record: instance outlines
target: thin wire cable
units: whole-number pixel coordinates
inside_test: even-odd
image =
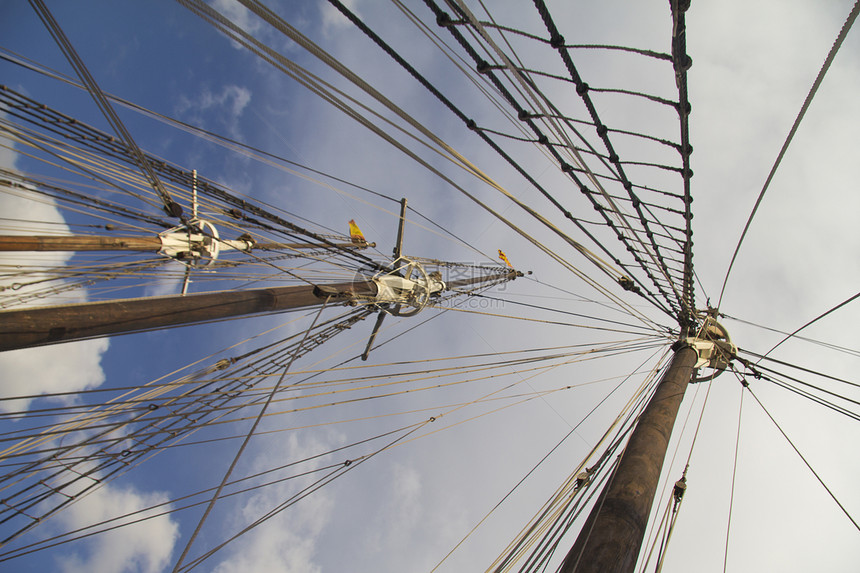
[[[746,234],[768,188],[795,134],[803,118],[837,53],[860,11],[860,0],[857,0],[848,16],[830,50],[826,57],[823,65],[814,81],[788,134],[781,148],[745,225],[731,259],[721,289],[716,309],[720,308],[730,274]]]
[[[284,368],[282,374],[256,418],[223,478],[196,527],[174,567],[174,573],[180,571],[183,561],[200,531],[205,521],[218,499],[232,472],[259,424],[282,382],[285,378],[288,371],[298,353],[298,349]],[[310,327],[305,332],[305,336],[299,345],[299,349],[307,338],[316,322],[329,301],[328,297],[321,307]]]
[[[857,293],[832,308],[806,323],[791,333],[787,335],[781,340],[766,352],[758,359],[757,363],[766,357],[778,347],[789,339],[793,337],[802,330],[846,305],[859,297],[860,297],[860,292]]]
[[[730,533],[734,494],[735,491],[737,464],[740,438],[741,434],[742,412],[743,406],[744,390],[745,386],[742,386],[739,408],[736,442],[734,453],[731,489],[726,534],[726,539],[724,555],[723,572],[725,573],[727,564],[727,559],[729,547]]]
[[[858,531],[860,532],[860,524],[854,519],[821,478],[798,449],[782,428],[776,421],[770,413],[764,406],[749,386],[747,389],[771,421],[790,445],[795,452],[801,459],[810,471]]]
[[[171,198],[140,149],[118,116],[55,19],[42,0],[30,0],[30,3],[77,73],[108,121],[134,155],[136,162],[163,202],[165,211],[172,216],[181,217],[182,212],[180,207]]]

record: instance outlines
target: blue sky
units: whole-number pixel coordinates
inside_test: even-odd
[[[582,300],[608,300],[445,182],[304,88],[228,40],[178,3],[75,3],[48,5],[103,90],[157,112],[224,135],[397,199],[407,196],[410,206],[491,257],[502,248],[516,268],[535,273],[494,291],[505,303],[469,299],[466,308],[487,314],[426,310],[413,319],[386,320],[381,342],[436,314],[440,316],[372,352],[368,370],[325,373],[323,381],[433,367],[387,363],[478,354],[504,356],[507,351],[628,339],[627,335],[536,321],[595,324],[555,313],[525,310],[513,300],[630,322],[624,311]],[[511,395],[591,383],[496,412],[493,402],[450,413],[419,433],[452,426],[379,455],[229,545],[199,567],[206,571],[429,571],[610,389],[654,352],[641,351],[558,367],[533,378],[528,365],[508,367],[503,376],[407,395],[281,415],[265,421],[261,430],[307,427],[253,439],[235,474],[245,475],[412,423],[515,382]],[[692,6],[687,18],[693,159],[694,263],[700,282],[697,304],[716,299],[740,231],[795,115],[849,9],[849,2],[797,2]],[[853,294],[858,282],[856,218],[860,208],[850,169],[857,156],[858,35],[848,37],[805,120],[740,251],[721,310],[730,316],[784,331],[793,330]],[[858,560],[857,532],[749,396],[745,396],[727,570],[849,570]],[[351,186],[303,171],[321,184],[235,153],[118,106],[121,117],[140,147],[231,188],[342,234],[354,218],[384,258],[395,241],[397,204]],[[139,385],[254,334],[279,326],[278,332],[302,333],[316,313],[304,312],[52,347],[1,357],[16,396],[34,383],[40,392]],[[323,2],[281,3],[272,8],[514,195],[560,226],[565,219],[435,99]],[[727,374],[713,382],[688,476],[690,485],[664,571],[719,571],[723,566],[740,396],[738,381]],[[165,451],[44,525],[47,531],[96,519],[111,507],[130,509],[217,485],[239,444],[236,440]],[[644,376],[638,374],[569,440],[438,569],[470,572],[487,567],[593,444]],[[15,569],[169,571],[201,516],[198,508],[120,530],[114,535],[53,548],[13,561]],[[762,382],[753,382],[755,391],[853,517],[860,513],[852,446],[859,434],[855,422]],[[352,6],[363,19],[480,124],[511,132],[511,125],[393,4],[356,1]],[[583,6],[549,5],[568,42],[623,44],[669,51],[669,9],[612,2]],[[421,158],[619,296],[627,294],[600,275],[586,260],[494,189],[420,143],[390,130]],[[801,342],[786,343],[773,356],[839,377],[856,379],[856,301],[805,333],[808,337],[855,349],[853,357]],[[604,52],[577,56],[582,75],[592,86],[640,88],[665,97],[677,97],[670,68]],[[310,482],[306,477],[219,502],[190,555],[215,546]],[[272,48],[397,123],[406,125],[292,41],[226,0],[210,3]],[[104,130],[107,124],[86,94],[1,61],[3,84]],[[3,5],[2,46],[67,74],[72,72],[29,6]],[[676,113],[610,93],[594,96],[606,124],[677,139]],[[594,211],[538,147],[509,142],[519,161],[578,216],[594,219]],[[495,265],[468,246],[432,232],[412,214],[404,249],[413,256]],[[295,364],[300,369],[328,368],[361,352],[373,322],[369,318]],[[707,388],[701,383],[684,400],[678,424],[692,411],[665,479],[679,478]],[[490,8],[501,23],[544,34],[534,7],[506,1]],[[739,347],[764,353],[781,335],[725,319]],[[560,105],[577,108],[572,88],[546,81],[545,92]],[[631,169],[632,173],[678,192],[680,177]],[[23,171],[46,169],[4,148],[3,159]],[[637,157],[663,156],[652,147],[623,142],[619,148]],[[211,429],[207,436],[238,435],[248,430],[248,421]],[[529,62],[540,53],[529,41],[512,38],[513,47]],[[407,5],[452,45],[422,4]],[[668,319],[636,299],[624,300],[665,325]],[[301,465],[305,469],[345,459],[337,454]],[[561,62],[545,59],[537,64],[561,74]],[[167,293],[176,282],[163,281],[154,287]]]

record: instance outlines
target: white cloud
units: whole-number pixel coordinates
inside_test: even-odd
[[[412,527],[421,515],[420,495],[422,490],[420,474],[413,468],[397,463],[394,466],[394,475],[393,496],[390,503],[392,509],[396,511],[392,516],[392,521],[405,527]]]
[[[281,514],[265,527],[260,528],[250,535],[247,541],[241,544],[242,550],[236,553],[229,559],[219,564],[215,570],[218,573],[244,573],[250,571],[276,571],[282,573],[312,573],[321,571],[320,567],[314,563],[314,555],[316,551],[315,539],[311,536],[306,535],[301,519],[295,519],[291,514]]]
[[[420,473],[414,468],[395,461],[392,466],[389,483],[386,488],[389,494],[384,504],[377,513],[373,521],[373,526],[368,529],[372,532],[369,544],[376,552],[384,547],[401,546],[410,538],[423,513],[421,498],[422,486]]]
[[[201,92],[192,99],[185,97],[181,98],[178,108],[180,114],[187,112],[198,113],[202,111],[227,109],[234,116],[240,116],[251,99],[251,93],[248,89],[234,85],[225,85],[220,92],[216,93],[209,89],[204,87]]]
[[[57,558],[59,569],[65,573],[101,571],[118,573],[127,571],[154,573],[163,570],[169,562],[178,534],[178,524],[165,515],[98,535],[88,542],[85,549]],[[106,485],[83,498],[60,514],[60,522],[71,530],[166,501],[164,493],[141,493],[132,488],[121,489],[110,485]]]
[[[233,85],[228,85],[223,88],[219,94],[214,94],[208,90],[203,93],[198,103],[204,109],[208,109],[214,107],[227,107],[233,116],[240,116],[251,98],[251,94],[248,89]]]
[[[109,339],[95,339],[45,347],[8,351],[0,354],[0,369],[3,373],[2,397],[9,397],[61,392],[76,392],[100,386],[106,378],[100,364],[102,356],[109,346]],[[0,402],[0,411],[12,412],[26,410],[32,399],[17,399]]]
[[[109,344],[107,338],[69,343],[45,348],[25,349],[0,353],[0,372],[4,373],[0,398],[22,395],[35,395],[54,392],[74,392],[98,386],[104,382],[105,378],[100,361]],[[4,217],[27,222],[17,226],[5,227],[2,233],[17,234],[46,232],[57,233],[70,233],[61,213],[51,199],[22,189],[0,186],[0,211]],[[63,266],[71,257],[70,253],[39,253],[38,263],[48,266]],[[17,157],[13,149],[1,146],[0,166],[14,171]],[[7,254],[0,257],[0,265],[20,264],[23,259],[33,259],[32,253]],[[0,401],[0,411],[17,411],[28,407],[31,400]],[[11,298],[34,293],[40,285],[26,286],[5,292],[11,295],[0,300],[7,303]],[[59,302],[57,294],[30,299],[28,305],[43,305]],[[86,300],[85,292],[77,290],[63,295],[64,302],[82,302]],[[15,276],[0,274],[3,286],[10,287]],[[39,280],[43,275],[30,275],[28,281]]]
[[[321,3],[322,23],[323,32],[327,35],[352,25],[346,17],[341,14],[341,12],[328,3]],[[343,4],[361,19],[361,15],[357,9],[356,0],[343,0]]]
[[[14,169],[16,164],[17,154],[11,146],[11,142],[7,138],[0,137],[0,167],[9,169],[10,168]],[[4,119],[7,114],[0,112],[0,119]]]
[[[213,91],[206,87],[202,87],[200,92],[190,97],[181,96],[177,109],[177,115],[201,127],[212,128],[208,124],[206,112],[213,112],[219,130],[226,131],[227,135],[235,139],[241,139],[241,132],[239,128],[239,121],[252,98],[252,92],[246,88],[235,85],[225,85],[218,91]]]
[[[234,0],[215,0],[211,3],[212,7],[218,11],[232,22],[244,30],[252,34],[260,31],[262,27],[262,23],[258,18],[254,17],[249,10]],[[237,43],[231,42],[237,49],[242,48]]]
[[[329,521],[334,502],[330,495],[323,489],[304,499],[244,535],[229,545],[231,554],[214,569],[218,573],[245,573],[249,571],[277,571],[283,573],[311,573],[322,571],[316,560],[317,545],[321,533]],[[244,503],[241,509],[241,523],[233,523],[225,534],[232,535],[240,528],[256,520],[310,484],[321,476],[313,474],[299,480],[293,480],[265,488]],[[255,460],[256,472],[272,466],[272,460],[288,460],[303,459],[331,448],[321,437],[306,437],[301,440],[293,433],[288,440],[275,442],[275,446],[260,453]],[[302,466],[302,471],[307,471],[322,464],[319,459]]]

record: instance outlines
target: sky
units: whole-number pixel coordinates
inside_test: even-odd
[[[452,238],[410,211],[403,249],[412,256],[496,266],[500,248],[517,269],[533,273],[490,291],[501,300],[464,298],[462,312],[427,308],[413,318],[388,319],[364,371],[331,369],[362,351],[374,321],[367,319],[297,361],[293,370],[329,369],[320,381],[418,371],[447,364],[410,362],[481,354],[484,358],[448,361],[455,366],[504,360],[514,351],[630,340],[634,335],[595,329],[597,321],[518,306],[517,302],[637,324],[636,319],[464,195],[466,190],[653,321],[674,328],[670,319],[605,278],[591,263],[492,187],[423,144],[427,139],[294,42],[229,0],[209,3],[259,40],[392,121],[385,128],[446,181],[175,3],[47,3],[102,90],[148,109],[234,139],[342,180],[256,161],[123,107],[117,111],[140,148],[290,214],[284,218],[343,234],[353,218],[384,259],[395,242],[398,199],[466,242]],[[197,568],[206,571],[431,571],[484,571],[577,465],[655,363],[658,346],[531,371],[532,364],[512,365],[449,387],[445,376],[413,383],[413,393],[270,416],[242,456],[233,475],[247,476],[302,458],[294,479],[218,501],[190,552],[192,558],[220,544],[316,481],[321,468],[374,451],[385,439],[318,458],[312,456],[410,424],[424,424],[402,444],[374,456],[225,546]],[[691,122],[694,253],[698,306],[716,305],[737,241],[780,148],[852,3],[795,1],[694,3],[687,15]],[[663,571],[852,571],[860,558],[858,531],[748,392],[728,372],[712,382],[692,385],[682,404],[662,481],[675,482],[689,459],[688,488],[667,553]],[[790,332],[854,295],[860,280],[859,196],[851,171],[858,156],[860,37],[853,29],[834,61],[767,192],[739,251],[720,305],[724,323],[739,348],[763,354]],[[137,386],[165,375],[259,333],[301,335],[318,313],[312,311],[64,344],[0,354],[5,412],[86,403],[88,395],[34,399],[20,396]],[[508,191],[590,248],[597,250],[513,169],[326,2],[269,2],[274,11]],[[106,518],[113,512],[146,508],[219,483],[240,444],[235,439],[164,451],[91,493],[8,546],[17,547]],[[17,571],[171,571],[203,513],[199,506],[4,562]],[[855,522],[860,514],[856,421],[764,381],[750,378],[751,389]],[[478,123],[512,134],[512,124],[394,4],[355,0],[351,9]],[[568,43],[601,43],[671,51],[669,6],[592,3],[547,3]],[[853,350],[853,354],[798,339],[784,343],[770,356],[845,380],[856,380],[860,303],[854,301],[802,332],[807,338]],[[626,53],[573,52],[579,71],[590,86],[632,89],[677,99],[672,67]],[[72,70],[28,4],[0,5],[2,48],[71,75]],[[0,60],[2,84],[105,131],[109,129],[89,95]],[[592,92],[606,125],[678,140],[677,113],[631,96]],[[578,217],[593,220],[597,215],[563,173],[533,145],[507,140],[504,148]],[[4,226],[20,233],[7,219],[66,225],[78,218],[6,191],[3,196]],[[546,35],[534,6],[513,1],[486,3],[499,23]],[[563,65],[527,39],[509,37],[516,54],[546,72],[564,74]],[[677,154],[619,136],[619,149],[635,159],[677,161]],[[563,109],[583,114],[571,85],[541,79],[544,92]],[[793,370],[789,374],[854,400],[838,403],[856,413],[857,388]],[[3,168],[39,173],[47,169],[7,144],[0,151]],[[680,176],[631,166],[630,176],[680,192]],[[530,394],[532,400],[484,402],[454,411],[447,405],[473,401],[492,392]],[[403,3],[451,46],[455,45],[422,2]],[[472,534],[468,534],[575,425],[577,429]],[[158,276],[133,296],[176,293],[177,280]],[[207,428],[206,438],[244,435],[250,422]],[[92,289],[71,293],[77,303],[101,295]],[[608,233],[600,235],[620,257],[624,248]],[[3,432],[15,431],[23,422],[6,417]],[[331,399],[306,397],[302,403],[320,406]],[[202,274],[191,290],[210,288]],[[607,394],[607,402],[576,426]],[[618,392],[609,390],[636,370]],[[62,253],[48,264],[69,264]],[[483,15],[482,3],[466,3]],[[319,314],[332,318],[342,307]]]

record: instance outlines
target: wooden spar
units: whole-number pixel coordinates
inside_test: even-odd
[[[683,346],[676,349],[671,363],[652,398],[642,414],[613,475],[601,494],[561,567],[560,573],[625,573],[634,571],[661,472],[666,451],[677,413],[697,360],[697,353],[691,346]]]
[[[144,237],[82,236],[19,236],[0,236],[0,251],[141,251],[159,251],[162,246],[162,241],[158,236]]]
[[[253,244],[253,249],[262,250],[274,250],[305,249],[330,249],[334,248],[343,249],[353,249],[376,248],[376,242],[350,243],[334,243],[331,245],[316,243],[285,243],[259,242]]]
[[[92,236],[87,235],[77,236],[64,236],[58,235],[36,236],[12,235],[14,236],[0,236],[0,251],[27,251],[31,252],[54,251],[68,251],[72,252],[93,251],[132,251],[157,252],[162,249],[162,239],[158,236],[136,237]],[[320,249],[333,248],[332,246],[318,243],[291,243],[261,242],[253,244],[252,248],[264,250],[293,249]],[[375,247],[375,243],[335,243],[334,247],[345,249],[361,249],[369,247]],[[227,245],[232,245],[236,241],[225,241]]]
[[[19,310],[0,312],[0,351],[48,345],[68,341],[149,330],[262,313],[268,313],[319,305],[329,297],[346,301],[355,297],[374,297],[377,293],[377,285],[371,281],[355,281],[335,284],[279,287],[131,299],[40,307]],[[456,288],[498,279],[498,274],[459,280],[447,284],[448,288]],[[512,271],[504,275],[508,279],[516,278],[516,273]]]
[[[403,236],[405,223],[405,219],[407,204],[407,198],[402,198],[400,202],[401,206],[398,229],[395,246],[393,252],[393,256],[395,260],[402,256],[402,252]]]
[[[326,284],[323,293],[312,285],[267,288],[117,300],[111,301],[40,307],[0,313],[0,351],[46,345],[73,340],[162,328],[267,312],[275,312],[321,304],[329,294],[346,296],[350,293],[360,296],[375,296],[376,284],[367,281]]]
[[[402,198],[400,202],[401,206],[398,229],[396,239],[395,246],[393,250],[393,260],[396,261],[401,258],[402,254],[403,235],[404,231],[407,202],[407,198]],[[372,348],[373,344],[387,313],[381,309],[364,350],[361,356],[361,361],[366,361]],[[398,305],[395,311],[395,315],[399,313],[400,306]]]

